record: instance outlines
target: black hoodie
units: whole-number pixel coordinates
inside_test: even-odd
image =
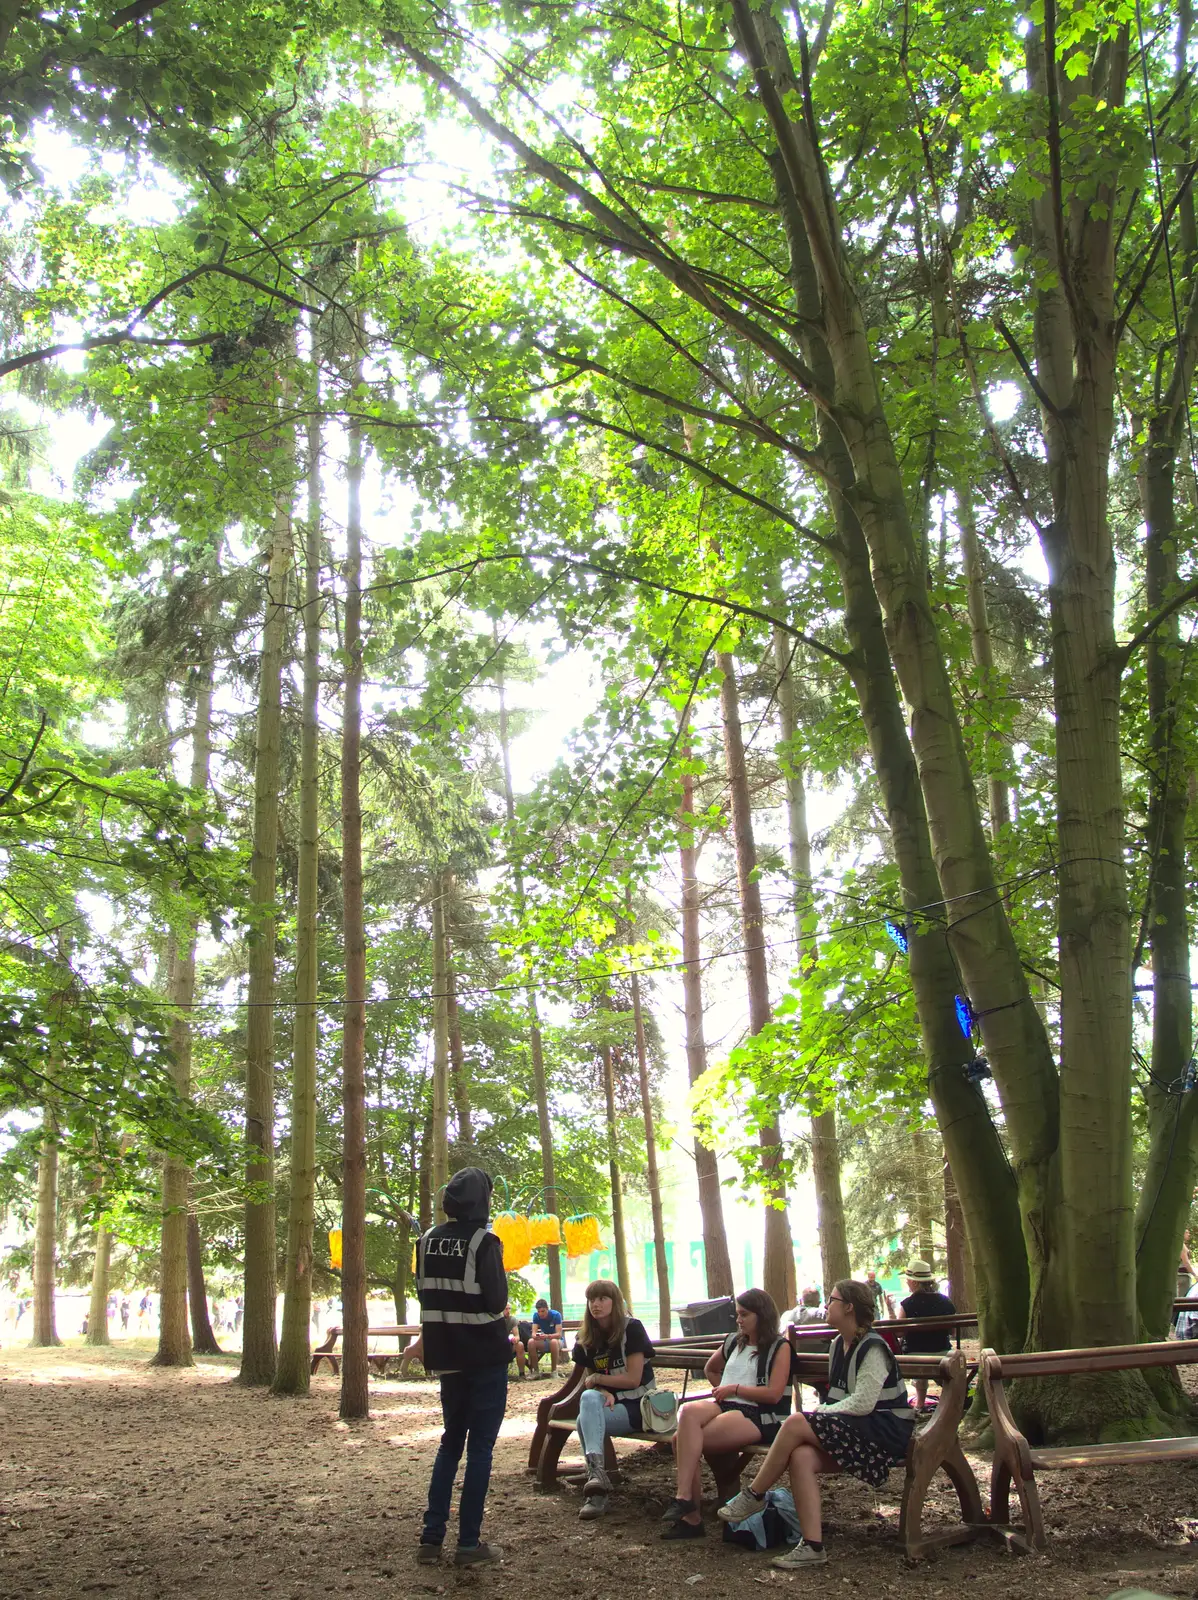
[[[429,1230],[418,1243],[417,1280],[424,1347],[424,1364],[430,1372],[456,1371],[509,1363],[510,1347],[503,1313],[509,1296],[500,1240],[486,1229],[493,1184],[488,1174],[472,1166],[452,1175],[441,1202],[450,1220]],[[473,1278],[477,1286],[475,1292],[466,1291],[466,1275],[471,1244],[473,1248]]]

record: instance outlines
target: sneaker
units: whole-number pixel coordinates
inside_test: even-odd
[[[500,1560],[503,1553],[501,1547],[483,1542],[473,1547],[457,1546],[454,1557],[454,1565],[461,1567],[480,1565]]]
[[[421,1543],[418,1547],[416,1559],[418,1564],[425,1565],[430,1565],[439,1563],[442,1551],[441,1545],[435,1544]]]
[[[773,1559],[771,1566],[783,1570],[793,1570],[827,1564],[828,1559],[826,1549],[817,1550],[802,1541],[785,1553]]]
[[[606,1494],[597,1494],[585,1500],[580,1510],[579,1519],[586,1521],[597,1520],[607,1514],[609,1507],[609,1501]]]
[[[693,1501],[676,1497],[672,1500],[661,1518],[661,1522],[674,1524],[678,1523],[682,1517],[694,1513],[700,1509],[699,1505]]]
[[[718,1508],[717,1515],[722,1521],[730,1523],[740,1522],[761,1511],[766,1503],[766,1495],[758,1496],[747,1487],[743,1487],[730,1501]]]
[[[706,1537],[706,1530],[702,1522],[694,1524],[682,1520],[678,1520],[662,1530],[660,1536],[661,1540],[691,1540]]]

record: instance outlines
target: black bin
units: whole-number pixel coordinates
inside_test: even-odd
[[[731,1296],[689,1304],[678,1316],[683,1336],[711,1334],[724,1334],[736,1330],[735,1301]]]

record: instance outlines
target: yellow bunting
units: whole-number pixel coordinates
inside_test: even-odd
[[[333,1229],[328,1232],[330,1267],[335,1270],[339,1270],[342,1265],[342,1229]]]
[[[558,1217],[551,1213],[538,1213],[530,1216],[531,1245],[534,1249],[541,1246],[561,1244],[561,1231]]]
[[[593,1214],[587,1213],[573,1216],[567,1219],[562,1226],[568,1257],[575,1258],[604,1249],[599,1230],[599,1218]]]
[[[529,1218],[513,1211],[504,1211],[496,1215],[492,1224],[493,1233],[500,1238],[503,1248],[503,1263],[505,1271],[516,1271],[528,1264],[531,1258],[532,1245]]]

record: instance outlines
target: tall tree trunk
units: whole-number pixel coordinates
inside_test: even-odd
[[[192,1347],[194,1354],[219,1355],[223,1353],[217,1341],[210,1319],[203,1259],[203,1243],[198,1217],[194,1210],[189,1210],[187,1218],[186,1257],[188,1293]]]
[[[748,990],[750,1036],[760,1033],[771,1021],[764,919],[760,890],[756,877],[757,862],[734,662],[730,653],[721,653],[716,657],[722,675],[721,696],[723,731]],[[760,1128],[762,1186],[766,1202],[763,1286],[781,1310],[796,1304],[795,1266],[786,1202],[786,1185],[777,1175],[782,1152],[780,1131],[776,1120]]]
[[[618,1144],[618,1126],[615,1093],[615,1076],[614,1051],[605,1045],[601,1051],[603,1071],[613,1234],[617,1267],[616,1278],[626,1301],[631,1308],[631,1283],[628,1266],[624,1216],[622,1176]]]
[[[651,1208],[653,1239],[659,1303],[659,1332],[662,1339],[669,1339],[671,1330],[671,1305],[669,1277],[653,1111],[649,1080],[647,1044],[639,976],[634,970],[631,977],[631,992],[634,1020],[639,1087],[645,1130],[646,1156],[646,1176]]]
[[[527,995],[529,1048],[538,1117],[544,1200],[548,1210],[559,1214],[560,1206],[555,1181],[554,1153],[542,1040],[535,990],[529,981]],[[510,829],[514,822],[515,805],[510,756],[510,733],[503,676],[501,669],[497,676],[499,703],[499,735],[502,757],[506,816]],[[547,1257],[551,1307],[560,1310],[563,1306],[563,1277],[560,1245],[547,1246]],[[517,868],[515,875],[517,911],[522,912],[525,898],[523,877]],[[525,966],[526,976],[531,978],[531,966]]]
[[[419,1227],[422,1234],[434,1224],[434,1190],[432,1181],[433,1115],[431,1107],[424,1120],[421,1136],[418,1181]]]
[[[256,734],[251,875],[253,895],[259,918],[249,957],[245,1108],[248,1182],[260,1190],[246,1202],[245,1219],[243,1346],[239,1382],[268,1386],[274,1379],[277,1357],[276,1312],[276,1226],[274,1190],[274,1102],[276,890],[280,786],[281,679],[287,638],[288,580],[293,558],[289,488],[278,493],[268,560]]]
[[[434,1204],[438,1220],[444,1220],[443,1195],[448,1176],[449,1038],[448,1015],[447,944],[445,923],[446,873],[442,871],[434,877],[432,909],[433,935],[433,1021],[434,1049],[432,1115],[432,1180]]]
[[[973,1311],[976,1303],[964,1219],[951,1167],[946,1157],[943,1163],[943,1182],[947,1269],[953,1303],[958,1312]]]
[[[447,891],[445,943],[446,1018],[450,1065],[450,1077],[457,1135],[457,1143],[467,1149],[473,1144],[471,1109],[457,994],[456,975],[453,957],[453,938],[449,920],[449,908],[455,899],[456,879],[454,873],[446,873],[443,880]]]
[[[804,773],[791,754],[798,729],[791,661],[792,648],[781,628],[774,628],[773,637],[781,731],[784,747],[781,762],[786,788],[786,803],[795,925],[797,962],[806,970],[818,957],[812,890],[811,852],[807,816]],[[851,1275],[841,1177],[841,1168],[835,1106],[821,1109],[818,1104],[811,1107],[811,1148],[821,1255],[822,1285],[826,1297],[836,1282]]]
[[[694,803],[694,776],[688,769],[691,753],[688,741],[684,749],[680,819],[680,853],[682,945],[682,973],[688,1076],[692,1089],[707,1069],[701,961],[700,920],[700,895],[697,871],[698,849],[695,838]],[[707,1293],[713,1298],[733,1295],[734,1286],[724,1218],[716,1152],[705,1145],[696,1131],[693,1146],[703,1235]]]
[[[43,1132],[38,1166],[37,1206],[33,1269],[33,1320],[32,1347],[60,1346],[55,1324],[56,1246],[58,1174],[58,1129],[53,1110],[48,1105],[43,1112]]]
[[[1198,1171],[1198,1094],[1193,1087],[1193,1037],[1186,843],[1190,778],[1184,722],[1189,706],[1183,698],[1183,652],[1176,612],[1155,629],[1144,646],[1149,720],[1148,808],[1149,883],[1145,938],[1152,959],[1153,1023],[1149,1081],[1144,1088],[1150,1147],[1136,1214],[1137,1304],[1149,1338],[1164,1338],[1169,1328],[1179,1254]],[[1184,339],[1161,409],[1150,419],[1140,484],[1146,525],[1145,605],[1150,617],[1157,614],[1179,590],[1175,469],[1198,336],[1198,285],[1189,306]]]
[[[966,577],[972,653],[984,693],[995,691],[995,669],[992,638],[985,592],[983,565],[972,496],[968,487],[959,487],[956,493],[957,518],[960,534],[963,566]],[[986,736],[989,769],[987,779],[991,840],[995,840],[1010,825],[1012,816],[1009,784],[1002,774],[1010,764],[1011,752],[1002,736],[990,729]]]
[[[191,1343],[188,1331],[188,1232],[190,1171],[186,1164],[167,1157],[163,1164],[160,1275],[160,1320],[158,1345],[152,1364],[162,1366],[193,1366]],[[191,1095],[192,1015],[196,989],[195,974],[197,917],[189,912],[176,940],[172,940],[172,957],[168,964],[170,1002],[172,1007],[171,1038],[174,1083],[181,1098]],[[194,709],[190,787],[194,794],[203,795],[208,789],[212,736],[213,666],[210,656],[199,668]],[[195,845],[199,831],[190,829],[189,841]]]
[[[934,1239],[932,1223],[935,1204],[929,1183],[930,1165],[926,1134],[920,1128],[913,1126],[910,1131],[912,1158],[912,1192],[911,1199],[918,1256],[934,1266]]]
[[[1057,176],[1033,206],[1033,246],[1040,274],[1033,333],[1053,517],[1040,534],[1049,576],[1056,755],[1061,1062],[1057,1215],[1047,1239],[1051,1263],[1032,1335],[1054,1343],[1124,1343],[1137,1337],[1131,1158],[1132,993],[1130,915],[1125,868],[1119,655],[1115,626],[1115,556],[1108,519],[1108,470],[1115,401],[1114,217],[1120,206],[1118,169],[1113,167],[1086,202],[1086,221],[1074,223],[1075,201],[1064,201],[1052,145],[1069,136],[1072,104],[1079,94],[1094,95],[1115,110],[1125,101],[1130,36],[1126,22],[1101,46],[1093,71],[1072,79],[1058,69],[1054,7],[1048,6],[1043,25],[1027,35],[1028,88],[1047,110],[1050,152],[1045,163]]]
[[[348,429],[347,491],[348,495],[345,621],[344,627],[345,675],[341,759],[343,938],[346,994],[342,1041],[343,1116],[342,1267],[343,1353],[339,1415],[344,1419],[368,1415],[368,1327],[366,1265],[366,1114],[365,1041],[366,1023],[366,951],[364,923],[360,774],[362,661],[363,645],[361,622],[362,598],[361,498],[363,462],[360,424],[351,420]]]
[[[108,1346],[111,1342],[108,1323],[108,1304],[111,1246],[111,1237],[104,1223],[97,1226],[88,1316],[88,1331],[85,1342],[90,1346]]]
[[[276,1393],[305,1394],[310,1387],[313,1238],[315,1215],[319,950],[318,927],[319,791],[320,579],[322,560],[322,522],[321,429],[316,404],[307,429],[307,517],[305,531],[301,756],[296,932],[296,1005],[293,1029],[290,1162],[287,1247],[282,1333],[273,1388]]]

